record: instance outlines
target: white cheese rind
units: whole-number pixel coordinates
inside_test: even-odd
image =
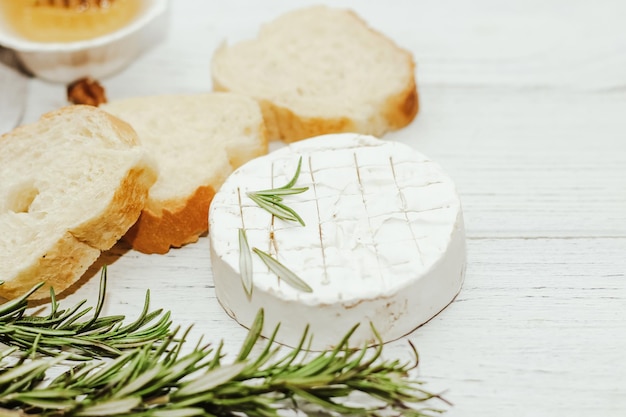
[[[259,309],[266,311],[264,335],[269,336],[279,322],[277,341],[292,346],[299,342],[307,324],[313,337],[311,349],[330,349],[353,325],[360,324],[350,341],[355,347],[376,342],[370,322],[385,342],[399,338],[426,322],[449,304],[460,290],[465,270],[465,238],[461,205],[453,183],[436,164],[406,145],[351,133],[322,136],[298,142],[247,163],[231,174],[213,199],[209,216],[212,266],[217,298],[228,314],[247,327],[251,325]],[[239,267],[238,228],[246,229],[249,244],[271,254],[300,277],[314,290],[310,293],[298,291],[276,277],[257,256],[253,255],[253,295],[248,297],[242,285]],[[306,226],[274,218],[247,197],[246,192],[282,186],[293,176],[300,156],[303,162],[296,187],[309,186],[305,193],[285,197],[284,203],[295,210],[305,221]]]

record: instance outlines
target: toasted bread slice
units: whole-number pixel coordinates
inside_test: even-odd
[[[261,28],[257,38],[218,48],[212,59],[212,72],[213,86],[216,91],[231,91],[249,95],[258,100],[261,105],[270,140],[279,139],[290,142],[321,134],[340,132],[355,132],[380,136],[389,131],[403,127],[413,120],[418,110],[418,99],[414,71],[414,62],[411,54],[380,33],[368,27],[364,21],[351,11],[317,6],[289,12]]]
[[[135,249],[145,253],[166,253],[171,248],[197,241],[200,236],[208,230],[208,209],[214,194],[226,178],[234,169],[253,158],[267,153],[268,147],[263,120],[258,104],[249,97],[228,93],[210,93],[191,95],[171,95],[140,97],[112,101],[100,107],[130,123],[138,133],[141,140],[156,160],[159,167],[159,178],[150,191],[148,202],[137,222],[124,237]]]
[[[146,201],[149,189],[157,177],[155,164],[142,147],[138,146],[136,134],[129,125],[99,109],[88,106],[69,106],[47,114],[35,123],[22,126],[0,137],[0,271],[0,296],[9,298],[21,295],[40,282],[47,284],[34,294],[33,298],[44,298],[49,295],[49,286],[59,293],[74,283],[98,257],[102,251],[111,248],[137,219]]]

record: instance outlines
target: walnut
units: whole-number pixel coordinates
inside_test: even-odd
[[[104,88],[100,85],[98,81],[88,77],[87,77],[76,80],[67,86],[67,97],[70,102],[74,104],[84,104],[98,107],[96,106],[107,102]]]

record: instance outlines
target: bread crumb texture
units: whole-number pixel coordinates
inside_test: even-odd
[[[291,142],[326,133],[353,132],[382,136],[386,132],[406,126],[415,118],[419,108],[414,61],[411,53],[395,44],[392,40],[370,27],[352,11],[321,6],[315,6],[288,12],[262,27],[256,38],[229,45],[225,44],[216,50],[212,60],[212,76],[214,89],[218,91],[232,91],[249,95],[261,103],[269,138]]]
[[[77,281],[103,250],[109,249],[134,223],[146,201],[149,189],[156,180],[156,168],[154,163],[137,141],[136,133],[129,125],[94,107],[78,105],[65,107],[45,115],[37,122],[19,127],[0,137],[0,279],[5,282],[0,287],[0,296],[8,298],[18,296],[42,281],[46,283],[32,298],[46,298],[51,286],[58,294]]]
[[[208,210],[215,192],[233,170],[249,160],[268,152],[267,136],[259,104],[250,97],[233,93],[210,93],[190,95],[170,95],[138,97],[112,101],[100,107],[128,122],[137,132],[142,143],[156,160],[159,168],[159,178],[150,191],[148,201],[138,221],[124,237],[134,249],[146,253],[167,253],[171,247],[178,247],[195,241],[208,230]]]

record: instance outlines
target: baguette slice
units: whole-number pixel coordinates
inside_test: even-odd
[[[351,11],[315,6],[290,12],[262,27],[256,39],[240,42],[230,46],[225,44],[218,48],[212,59],[212,78],[215,91],[231,91],[250,95],[260,102],[270,140],[280,139],[289,142],[327,133],[354,132],[382,136],[385,132],[407,126],[418,112],[418,100],[414,71],[414,63],[411,53],[398,47],[393,41],[368,27],[364,21]]]
[[[258,104],[248,97],[229,93],[210,93],[193,95],[170,95],[130,98],[110,102],[100,107],[131,124],[138,133],[141,140],[155,158],[159,167],[159,178],[150,191],[148,202],[136,223],[124,237],[136,250],[146,253],[167,253],[171,247],[178,247],[198,240],[199,236],[208,230],[208,209],[214,194],[229,174],[236,168],[252,158],[268,153],[268,146],[262,117]]]
[[[136,220],[147,198],[149,188],[157,179],[155,164],[142,147],[138,146],[136,133],[129,125],[96,108],[88,106],[69,106],[47,114],[35,123],[22,126],[0,137],[0,240],[0,279],[6,282],[0,286],[0,296],[10,298],[21,295],[41,281],[47,283],[32,298],[44,298],[49,295],[50,285],[58,294],[75,282],[98,257],[102,251],[111,248]]]

